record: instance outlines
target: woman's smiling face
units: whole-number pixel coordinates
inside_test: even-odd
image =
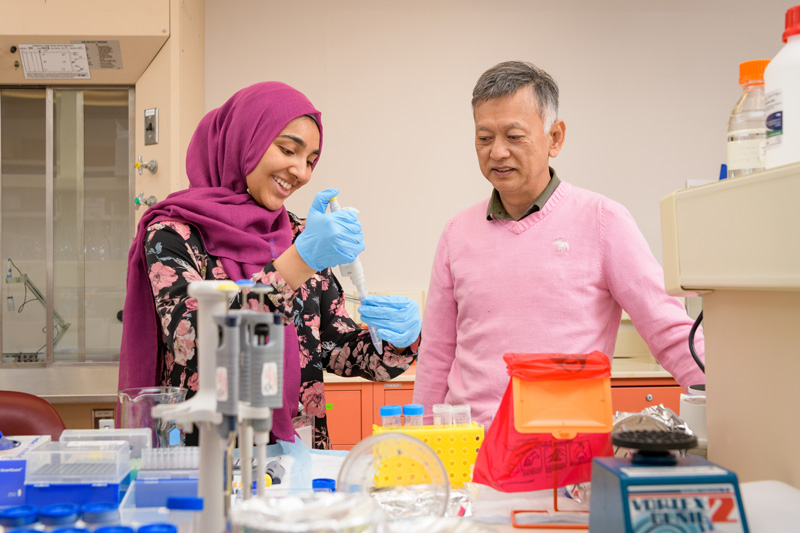
[[[278,210],[287,198],[298,189],[310,181],[313,165],[319,155],[320,133],[315,121],[306,115],[291,121],[278,135],[265,152],[254,170],[245,177],[250,194],[258,204],[270,210]]]

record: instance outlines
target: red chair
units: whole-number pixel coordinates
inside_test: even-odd
[[[66,427],[58,412],[49,402],[37,396],[21,392],[0,390],[0,431],[5,435],[50,435],[52,440],[58,440],[62,432]]]

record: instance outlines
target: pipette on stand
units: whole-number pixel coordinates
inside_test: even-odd
[[[351,263],[339,266],[342,275],[348,277],[356,288],[358,297],[362,301],[368,294],[365,287],[364,272],[360,260],[357,258]],[[381,340],[378,336],[374,328],[370,326],[368,329],[371,340],[378,353],[382,355],[383,349]],[[336,196],[330,199],[328,204],[332,213],[341,209]]]
[[[242,499],[246,500],[250,499],[252,492],[252,480],[253,448],[254,442],[253,429],[250,419],[242,415],[240,410],[239,417],[239,447]],[[250,402],[250,354],[247,344],[247,328],[243,326],[240,329],[240,351],[238,364],[239,368],[239,399],[240,405],[249,406]],[[242,289],[242,312],[246,314],[248,306],[248,297],[250,289],[256,286],[252,280],[243,279],[236,282]],[[259,293],[262,301],[264,292]]]
[[[273,290],[271,286],[258,284],[250,290],[259,295],[259,313],[246,313],[243,318],[244,324],[247,329],[247,347],[250,365],[249,378],[250,409],[266,412],[266,417],[254,417],[250,422],[256,450],[256,493],[260,496],[264,496],[266,485],[266,449],[272,424],[271,410],[283,407],[283,374],[284,328],[280,315],[264,311],[264,296]]]

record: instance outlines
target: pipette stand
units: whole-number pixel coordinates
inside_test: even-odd
[[[197,281],[189,283],[188,294],[197,300],[197,351],[199,380],[197,393],[184,403],[158,405],[153,408],[152,417],[174,421],[186,431],[191,433],[194,424],[198,427],[200,455],[198,495],[203,500],[202,522],[207,533],[222,533],[226,531],[224,512],[224,462],[226,439],[220,436],[217,428],[222,422],[222,414],[217,410],[216,371],[216,352],[218,332],[213,316],[227,313],[229,295],[239,289],[229,281]]]

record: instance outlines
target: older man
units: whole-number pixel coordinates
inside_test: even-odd
[[[488,426],[496,412],[509,380],[502,357],[505,352],[532,353],[587,353],[597,350],[612,356],[623,309],[627,311],[655,357],[683,388],[706,381],[690,354],[687,341],[692,323],[680,301],[664,292],[662,270],[629,212],[621,205],[605,197],[561,181],[549,161],[560,153],[565,139],[565,122],[558,119],[558,87],[550,75],[527,62],[507,62],[496,65],[481,75],[473,91],[472,103],[475,126],[475,144],[481,171],[494,188],[491,197],[460,212],[448,221],[439,242],[433,266],[424,319],[413,402],[425,405],[428,412],[434,403],[471,404],[473,419]],[[702,332],[695,338],[698,354],[703,355]]]

